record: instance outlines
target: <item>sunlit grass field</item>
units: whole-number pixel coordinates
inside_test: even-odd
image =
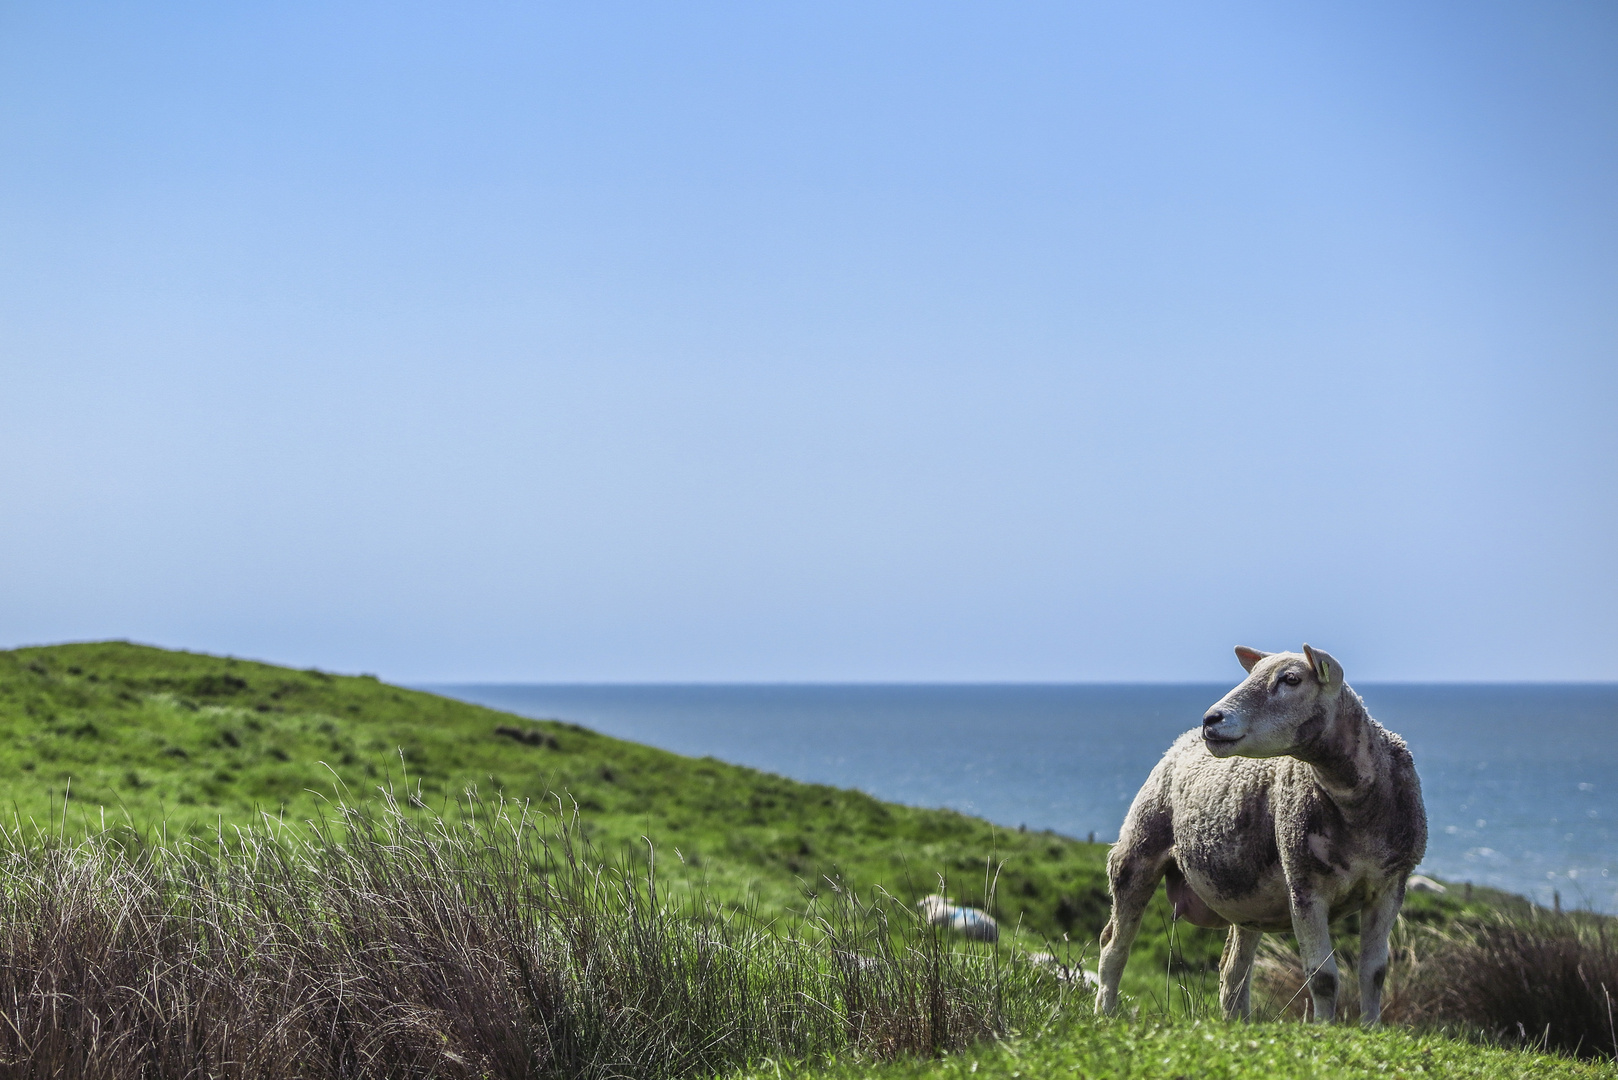
[[[856,896],[881,897],[897,912],[941,887],[962,902],[989,907],[1004,928],[997,964],[1037,950],[1057,952],[1093,968],[1097,935],[1107,916],[1103,846],[1048,833],[1008,830],[955,812],[897,806],[860,793],[801,783],[708,759],[693,759],[614,739],[562,722],[531,721],[360,676],[346,676],[112,642],[0,651],[0,765],[8,779],[9,845],[69,849],[77,838],[135,836],[171,846],[252,830],[257,837],[317,835],[308,825],[397,804],[453,825],[526,805],[570,826],[594,858],[642,878],[651,869],[671,907],[732,913],[753,925],[796,936],[825,906],[833,883]],[[1133,955],[1124,986],[1133,1015],[1117,1023],[1089,1016],[1086,993],[1046,985],[1061,1007],[1043,1012],[1022,997],[998,1043],[960,1057],[885,1066],[896,1074],[1212,1076],[1426,1073],[1434,1075],[1587,1075],[1601,1066],[1429,1035],[1312,1030],[1291,1022],[1243,1029],[1213,1019],[1211,1001],[1222,934],[1171,925],[1160,896]],[[1451,897],[1411,897],[1406,924],[1438,926],[1500,904],[1502,898],[1480,892],[1470,905]],[[865,1073],[869,1057],[818,1065],[823,1049],[770,1067]],[[1340,941],[1353,949],[1351,924]]]
[[[1445,1036],[1388,1029],[1372,1032],[1345,1026],[1323,1027],[1293,1023],[1230,1024],[1207,1020],[1148,1018],[1105,1022],[1078,1022],[1030,1037],[1012,1039],[936,1060],[909,1060],[876,1066],[855,1062],[776,1071],[774,1065],[748,1073],[759,1080],[791,1076],[829,1080],[1014,1080],[1050,1077],[1115,1078],[1122,1080],[1309,1080],[1340,1077],[1559,1078],[1616,1076],[1618,1071],[1611,1061],[1578,1061],[1528,1050],[1503,1048]]]
[[[454,817],[467,794],[578,809],[586,833],[602,853],[639,860],[655,849],[660,875],[671,884],[702,883],[712,895],[774,913],[795,912],[835,874],[862,888],[878,884],[909,900],[937,890],[942,877],[953,897],[979,905],[992,887],[1001,921],[1036,937],[1092,939],[1106,919],[1104,845],[998,827],[952,811],[906,808],[851,791],[798,782],[709,759],[692,759],[557,722],[537,722],[375,680],[115,643],[0,651],[0,766],[9,778],[5,814],[24,827],[78,834],[113,823],[192,836],[269,817],[294,822],[327,816],[338,800],[364,805],[386,788]]]

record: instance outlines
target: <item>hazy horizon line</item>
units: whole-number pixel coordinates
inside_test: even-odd
[[[866,687],[927,687],[944,686],[977,687],[1136,686],[1193,686],[1224,685],[1228,680],[1204,679],[1158,680],[1140,679],[1000,680],[684,680],[455,680],[401,681],[397,684],[411,688],[454,687],[510,687],[533,686],[576,687]],[[1439,679],[1433,680],[1386,679],[1352,680],[1349,685],[1376,686],[1473,686],[1477,687],[1552,686],[1618,687],[1618,680],[1533,679],[1501,680]]]

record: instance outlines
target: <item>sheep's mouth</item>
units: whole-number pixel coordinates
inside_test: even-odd
[[[1219,745],[1232,745],[1242,740],[1246,736],[1240,735],[1229,737],[1219,736],[1205,730],[1203,737],[1205,743]]]

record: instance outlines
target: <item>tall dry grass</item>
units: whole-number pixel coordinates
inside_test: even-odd
[[[662,895],[652,866],[608,865],[593,853],[572,820],[508,806],[472,808],[471,820],[453,825],[389,803],[380,814],[346,809],[302,834],[275,826],[215,837],[211,843],[150,844],[110,831],[73,844],[12,832],[0,838],[0,1073],[7,1077],[157,1078],[560,1077],[677,1077],[711,1073],[767,1058],[858,1054],[874,1059],[949,1051],[1052,1017],[1063,1008],[1065,988],[1023,965],[1003,965],[991,947],[958,945],[886,898],[864,900],[834,887],[803,923],[780,928],[692,896],[677,904]]]
[[[1556,913],[1534,908],[1526,913],[1504,913],[1470,918],[1442,928],[1403,926],[1395,930],[1383,1017],[1386,1022],[1467,1034],[1495,1042],[1588,1057],[1618,1057],[1618,928],[1612,919],[1581,913]],[[1289,939],[1267,936],[1262,944],[1254,973],[1255,1012],[1264,1018],[1307,1017],[1309,1006],[1302,964]],[[1340,978],[1339,1015],[1346,1023],[1358,1020],[1358,987],[1352,964],[1339,957]]]
[[[1410,988],[1405,1012],[1413,1023],[1456,1023],[1474,1027],[1503,1041],[1588,1057],[1618,1057],[1618,937],[1612,920],[1578,913],[1554,913],[1536,909],[1528,915],[1491,917],[1463,923],[1418,942],[1419,975]]]

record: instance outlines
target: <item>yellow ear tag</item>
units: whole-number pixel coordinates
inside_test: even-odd
[[[1329,683],[1329,666],[1325,660],[1318,660],[1316,667],[1318,680],[1323,684]]]

